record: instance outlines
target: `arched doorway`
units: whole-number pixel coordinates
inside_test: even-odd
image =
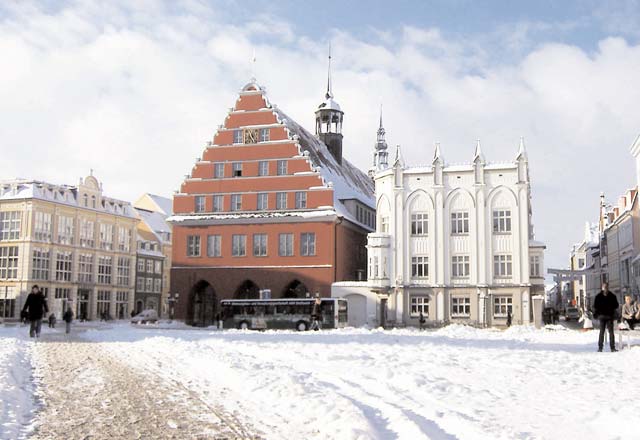
[[[245,280],[236,290],[234,296],[235,299],[260,299],[260,288],[253,281],[249,280]]]
[[[213,325],[215,321],[215,315],[217,312],[217,297],[213,288],[206,280],[199,280],[192,288],[189,294],[189,302],[187,310],[187,316],[186,323],[192,325],[202,327]]]
[[[282,294],[282,298],[306,298],[308,291],[307,287],[303,283],[298,280],[294,280],[285,287]]]

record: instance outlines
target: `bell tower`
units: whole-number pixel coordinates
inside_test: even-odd
[[[326,145],[333,156],[338,163],[342,165],[342,142],[343,138],[342,131],[342,126],[344,113],[341,110],[340,106],[334,99],[332,91],[331,76],[331,55],[329,51],[329,62],[327,88],[325,95],[325,99],[318,107],[315,113],[316,117],[316,137]]]

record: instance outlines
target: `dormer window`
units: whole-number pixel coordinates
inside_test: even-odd
[[[94,196],[92,196],[92,208],[94,208],[95,210],[96,206],[96,197]]]
[[[84,194],[83,197],[83,203],[84,207],[88,207],[88,198],[87,194]]]

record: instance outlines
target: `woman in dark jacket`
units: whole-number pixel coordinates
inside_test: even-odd
[[[39,337],[40,335],[43,315],[49,311],[47,306],[46,299],[44,295],[37,285],[34,285],[31,292],[28,296],[23,308],[23,311],[28,312],[28,316],[31,324],[30,327],[30,337]]]
[[[71,323],[73,319],[73,313],[71,309],[71,307],[68,307],[63,316],[63,320],[65,321],[66,325],[66,333],[69,334],[70,332],[71,327]]]

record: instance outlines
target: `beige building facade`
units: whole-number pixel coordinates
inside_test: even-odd
[[[60,318],[66,307],[71,307],[77,319],[98,319],[103,316],[119,319],[127,318],[133,308],[136,252],[135,239],[136,218],[130,203],[104,196],[101,183],[91,175],[80,180],[78,185],[56,185],[44,182],[20,179],[0,181],[0,317],[5,318],[17,318],[31,288],[36,283],[46,294],[50,311]]]

